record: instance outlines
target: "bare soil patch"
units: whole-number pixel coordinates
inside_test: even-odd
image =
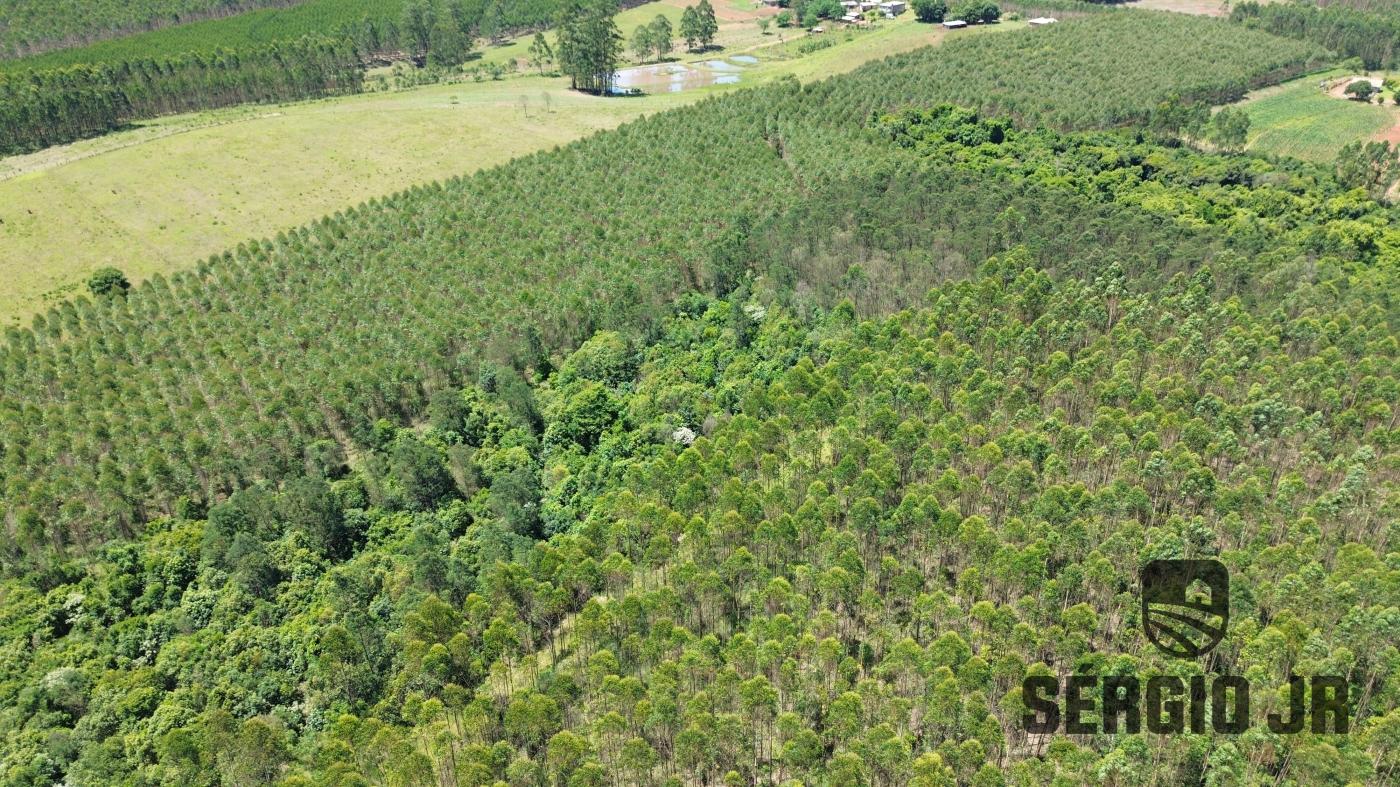
[[[1400,146],[1400,117],[1397,117],[1396,122],[1391,127],[1377,135],[1375,139],[1388,142],[1396,146]]]
[[[1345,93],[1346,88],[1353,83],[1363,81],[1368,81],[1378,90],[1382,87],[1383,81],[1380,77],[1374,77],[1359,75],[1353,75],[1338,79],[1331,84],[1328,88],[1328,94],[1336,98],[1350,100],[1349,96]]]
[[[1203,16],[1218,17],[1226,15],[1226,10],[1221,0],[1136,0],[1130,3],[1131,7],[1176,12]]]

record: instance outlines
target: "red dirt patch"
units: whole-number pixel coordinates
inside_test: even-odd
[[[1393,145],[1400,146],[1400,118],[1390,128],[1376,135],[1375,139],[1388,142]]]
[[[716,20],[722,22],[749,22],[764,16],[776,16],[780,9],[768,6],[759,6],[748,10],[737,8],[727,0],[710,0],[715,13]],[[699,0],[680,0],[674,4],[681,8],[698,4]]]
[[[1131,3],[1132,7],[1154,10],[1170,11],[1195,15],[1215,17],[1223,16],[1226,12],[1221,0],[1136,0]]]

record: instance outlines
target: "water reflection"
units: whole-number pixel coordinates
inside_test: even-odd
[[[666,63],[633,67],[620,70],[616,73],[612,93],[620,95],[634,95],[642,93],[676,92],[713,85],[735,84],[741,81],[740,71],[746,66],[757,63],[759,59],[750,55],[735,55],[723,60],[707,60],[691,65],[680,63]]]

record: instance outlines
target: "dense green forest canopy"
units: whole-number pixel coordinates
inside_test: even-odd
[[[1031,122],[1073,127],[1109,126],[1158,117],[1166,130],[1193,100],[1237,97],[1251,85],[1286,77],[1320,56],[1312,47],[1222,22],[1168,14],[1101,14],[1042,30],[965,39],[895,58],[806,88],[791,81],[627,125],[612,133],[462,180],[422,187],[226,253],[187,273],[153,279],[121,296],[70,301],[35,319],[32,329],[10,331],[0,364],[0,478],[6,527],[0,535],[0,558],[8,571],[84,553],[108,539],[133,535],[147,518],[171,512],[178,496],[211,501],[259,479],[279,479],[297,470],[309,445],[330,437],[347,446],[364,444],[378,418],[404,420],[421,414],[432,392],[469,378],[481,358],[529,338],[544,347],[574,346],[598,327],[646,324],[673,294],[687,288],[725,289],[736,274],[723,249],[729,238],[829,184],[882,173],[863,126],[871,112],[950,100]],[[1137,86],[1131,91],[1103,90],[1127,78]],[[996,249],[976,245],[959,253],[986,256]],[[979,234],[983,229],[954,221],[952,229]],[[1116,54],[1129,46],[1138,54],[1129,64]],[[1376,253],[1375,243],[1348,255]]]
[[[1136,11],[1093,14],[1043,29],[952,41],[806,86],[791,80],[706,101],[471,177],[414,189],[209,259],[196,270],[126,288],[119,272],[6,337],[0,372],[0,782],[19,785],[920,785],[1390,784],[1400,770],[1400,415],[1400,211],[1314,164],[1193,150],[1210,106],[1324,62],[1322,46],[1223,21]],[[1029,674],[1194,674],[1201,670],[1249,676],[1257,714],[1281,708],[1288,675],[1343,674],[1353,687],[1353,734],[1027,737],[1019,684]],[[1163,659],[1142,637],[1136,570],[1146,559],[1215,556],[1234,574],[1229,636],[1200,664]]]
[[[459,63],[468,55],[478,19],[469,18],[462,0],[405,3],[401,0],[311,0],[296,5],[266,9],[53,52],[44,55],[0,63],[0,155],[35,150],[113,131],[133,121],[171,113],[257,102],[298,100],[359,91],[366,62],[387,53],[427,60],[429,44],[436,44],[437,60]],[[416,28],[427,26],[434,36]]]
[[[446,16],[485,38],[512,32],[550,26],[564,3],[559,0],[303,0],[297,3],[249,12],[225,18],[182,25],[0,63],[0,71],[41,70],[80,65],[108,65],[196,53],[207,56],[219,51],[243,51],[313,35],[348,39],[366,54],[384,54],[402,47],[413,33],[407,20],[413,16],[433,22]],[[621,8],[637,4],[634,0],[623,0]]]
[[[293,5],[298,0],[0,0],[0,59],[74,46],[96,40],[111,38],[134,32],[204,19],[232,15],[260,8]]]
[[[196,54],[127,63],[116,66],[77,67],[36,72],[0,73],[0,155],[36,150],[119,129],[134,120],[181,112],[243,104],[301,100],[359,91],[364,77],[362,57],[353,44],[341,39],[310,36],[240,53],[217,52],[207,57]]]
[[[0,683],[9,777],[16,782],[238,784],[706,784],[796,779],[808,784],[1382,784],[1396,766],[1400,664],[1393,637],[1399,600],[1395,402],[1400,398],[1395,213],[1310,167],[1164,146],[1127,133],[1025,132],[967,110],[940,107],[878,116],[864,123],[868,169],[817,182],[783,213],[713,245],[712,264],[756,261],[731,275],[725,299],[689,294],[659,312],[643,348],[629,333],[597,332],[574,351],[479,365],[472,385],[433,394],[418,428],[376,422],[353,464],[331,441],[315,444],[292,479],[247,488],[212,508],[185,502],[129,543],[6,586]],[[1235,572],[1233,631],[1208,666],[1255,680],[1257,704],[1276,709],[1287,674],[1345,674],[1359,689],[1354,736],[1102,736],[1030,741],[1019,728],[1021,677],[1058,671],[1191,673],[1144,644],[1134,570],[1148,558],[1218,556]]]
[[[295,4],[285,4],[213,20],[195,22],[139,34],[125,36],[85,46],[68,48],[0,63],[0,71],[44,70],[68,66],[114,64],[194,53],[211,54],[217,50],[240,51],[312,35],[332,35],[360,27],[376,28],[398,23],[402,16],[403,2],[399,0],[306,0]]]
[[[610,19],[620,5],[614,0],[585,4],[552,0],[311,0],[293,7],[271,9],[129,37],[0,64],[0,155],[31,151],[113,131],[135,121],[166,114],[249,103],[299,100],[358,91],[364,83],[362,70],[375,63],[405,60],[431,67],[425,78],[439,78],[472,57],[476,37],[496,39],[511,32],[563,21],[565,30],[587,16]]]
[[[1400,0],[1317,0],[1316,5],[1323,7],[1342,7],[1374,12],[1400,11]]]
[[[1305,0],[1261,4],[1251,1],[1234,5],[1230,18],[1235,21],[1279,35],[1313,41],[1343,56],[1360,58],[1367,69],[1393,68],[1400,60],[1400,7],[1392,3],[1389,8],[1381,8],[1379,4],[1363,5],[1331,4],[1321,7]]]

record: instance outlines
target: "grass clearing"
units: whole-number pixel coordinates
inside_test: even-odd
[[[243,107],[158,119],[123,132],[0,161],[0,321],[15,325],[60,299],[76,294],[93,268],[118,266],[134,281],[187,266],[249,238],[264,237],[365,200],[424,182],[467,173],[616,126],[640,115],[694,102],[716,91],[740,89],[791,74],[807,81],[846,71],[867,61],[941,41],[949,31],[915,22],[911,12],[859,32],[831,31],[837,44],[799,58],[785,45],[806,33],[790,30],[763,35],[755,20],[773,11],[740,0],[720,4],[720,51],[700,54],[676,53],[686,63],[749,51],[760,61],[743,69],[741,83],[626,99],[597,98],[567,91],[565,80],[520,73],[501,80],[430,86],[401,92],[365,94],[290,105]],[[619,24],[625,33],[661,12],[677,21],[686,1],[663,0],[623,12]],[[528,38],[488,50],[485,58],[524,59]],[[1019,27],[1022,23],[1005,23],[951,34],[970,35]]]
[[[1336,69],[1320,75],[1313,75],[1255,92],[1239,105],[1248,113],[1251,122],[1248,149],[1255,152],[1289,156],[1320,163],[1332,162],[1341,148],[1349,142],[1374,138],[1400,123],[1400,112],[1389,98],[1384,106],[1334,98],[1318,86],[1349,74]]]
[[[641,102],[601,99],[566,91],[558,79],[526,77],[482,84],[433,86],[397,93],[371,94],[239,113],[232,117],[185,116],[163,119],[137,130],[4,161],[12,176],[0,184],[0,312],[8,323],[78,289],[89,271],[113,264],[135,279],[189,265],[250,237],[263,237],[345,207],[419,183],[472,171],[613,127],[641,113],[680,104],[680,96],[660,96]]]

